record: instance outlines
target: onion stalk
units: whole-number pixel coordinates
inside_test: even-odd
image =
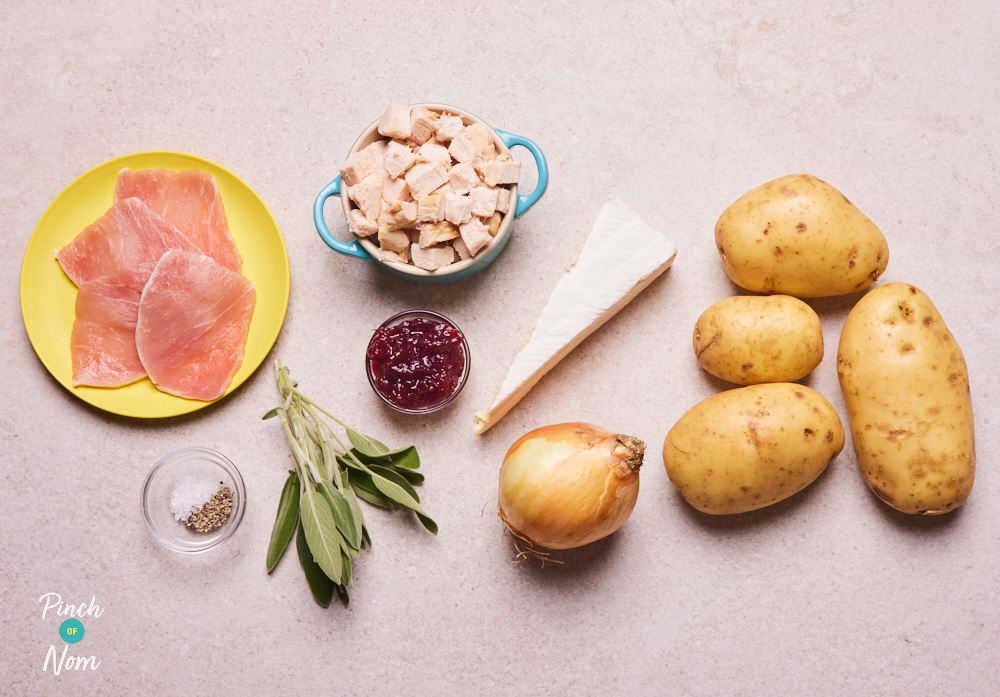
[[[500,517],[510,532],[532,550],[536,547],[558,550],[576,548],[606,537],[619,529],[630,516],[638,496],[639,474],[646,445],[636,437],[613,433],[592,424],[573,422],[540,427],[522,436],[508,450],[500,470],[498,508]]]

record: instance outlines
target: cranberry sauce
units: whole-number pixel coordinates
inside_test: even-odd
[[[374,334],[369,344],[366,356],[370,381],[377,393],[390,405],[404,411],[429,411],[446,403],[460,390],[464,381],[467,360],[465,342],[462,332],[443,317],[426,313],[414,313],[401,321],[395,318],[382,325]]]

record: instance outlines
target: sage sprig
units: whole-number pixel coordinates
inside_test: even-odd
[[[314,599],[326,608],[335,592],[345,606],[349,603],[352,562],[371,541],[358,499],[385,509],[405,508],[413,511],[423,526],[434,535],[439,528],[422,507],[415,488],[425,479],[418,471],[420,460],[415,446],[394,449],[349,427],[301,392],[285,367],[276,361],[276,379],[283,404],[265,413],[264,419],[278,418],[286,436],[295,466],[283,488],[267,552],[267,573],[273,571],[294,535],[299,559]],[[342,429],[347,443],[339,437],[330,422]]]

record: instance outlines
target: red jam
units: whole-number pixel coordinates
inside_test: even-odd
[[[389,321],[376,331],[369,344],[366,356],[370,381],[381,397],[391,405],[406,411],[428,411],[449,401],[461,388],[466,369],[466,353],[464,337],[460,330],[440,317],[434,318],[428,315],[408,318],[398,322]]]

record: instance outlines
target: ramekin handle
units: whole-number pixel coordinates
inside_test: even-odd
[[[337,175],[332,182],[325,187],[315,199],[314,208],[314,224],[320,236],[329,247],[340,253],[362,259],[371,260],[371,256],[360,244],[357,239],[347,242],[340,241],[332,234],[327,225],[324,214],[325,203],[332,196],[341,196],[341,176]]]
[[[514,146],[521,146],[527,149],[534,159],[537,170],[537,182],[533,191],[525,195],[519,195],[515,211],[515,217],[519,217],[531,208],[543,194],[548,184],[549,176],[547,162],[545,157],[538,145],[528,138],[497,129],[494,129],[509,149]]]

